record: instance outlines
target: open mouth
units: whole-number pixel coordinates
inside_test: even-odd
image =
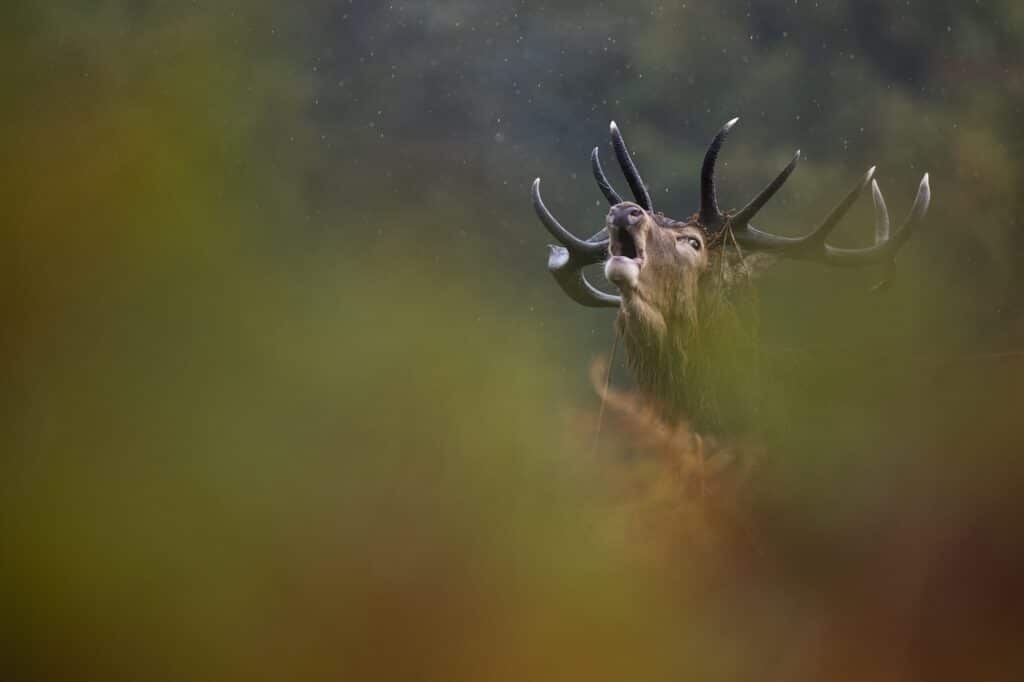
[[[639,266],[643,265],[644,255],[644,246],[642,238],[638,238],[625,229],[617,228],[612,227],[609,231],[610,235],[610,239],[609,250],[613,258],[617,257],[632,260]]]

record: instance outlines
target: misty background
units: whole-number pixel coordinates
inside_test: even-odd
[[[441,2],[168,3],[121,1],[10,3],[0,12],[3,371],[5,439],[0,467],[0,623],[13,679],[1012,679],[1024,666],[1019,645],[1024,355],[1024,234],[1021,211],[1024,5],[1017,2]],[[608,493],[622,482],[609,461],[638,456],[636,443],[610,423],[595,433],[599,402],[587,378],[591,359],[611,352],[613,312],[575,306],[545,271],[547,235],[529,206],[529,184],[540,175],[548,207],[581,237],[597,231],[607,208],[589,172],[589,150],[600,145],[609,168],[608,121],[619,123],[660,211],[681,219],[696,210],[699,163],[714,132],[739,115],[719,163],[720,203],[740,208],[800,149],[805,160],[760,217],[762,227],[787,236],[806,233],[873,164],[895,221],[906,216],[922,173],[930,172],[933,201],[927,221],[901,251],[893,288],[869,295],[880,274],[783,261],[759,282],[761,340],[794,368],[799,390],[778,397],[786,419],[765,436],[775,455],[753,487],[751,554],[723,559],[689,513],[636,531],[641,505]],[[837,245],[868,245],[874,236],[870,200],[864,196],[832,239]]]

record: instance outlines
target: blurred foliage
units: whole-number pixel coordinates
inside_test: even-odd
[[[292,6],[261,0],[236,6],[98,0],[84,3],[8,3],[0,21],[3,374],[7,423],[0,472],[0,591],[6,679],[1017,679],[1024,666],[1019,645],[1021,523],[1024,285],[1021,187],[1024,11],[1018,3],[728,2],[310,2]],[[835,272],[804,264],[781,264],[762,282],[760,326],[765,345],[791,373],[764,459],[744,495],[734,540],[711,503],[677,486],[675,453],[642,417],[607,414],[600,433],[586,366],[612,342],[608,313],[576,309],[543,273],[544,235],[525,199],[529,181],[542,174],[550,205],[582,234],[594,232],[604,211],[587,172],[587,155],[613,117],[621,124],[661,207],[678,217],[694,210],[697,166],[707,140],[725,119],[743,116],[722,160],[723,195],[739,206],[800,147],[807,160],[765,215],[765,225],[793,235],[816,221],[868,165],[876,164],[893,212],[906,211],[921,172],[931,171],[935,202],[927,225],[901,254],[897,287],[881,298],[864,294],[878,273]],[[871,207],[860,206],[838,238],[850,244],[866,241]]]

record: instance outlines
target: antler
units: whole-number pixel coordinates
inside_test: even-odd
[[[700,206],[698,215],[701,223],[707,229],[711,231],[718,231],[726,221],[727,217],[720,211],[717,202],[717,196],[715,178],[715,169],[719,152],[725,140],[732,128],[738,121],[738,117],[730,120],[722,127],[713,139],[707,151],[702,165],[700,181]]]
[[[774,235],[758,229],[749,222],[783,185],[795,168],[801,156],[798,150],[788,165],[746,206],[734,214],[724,214],[717,207],[714,169],[718,154],[726,136],[738,119],[733,119],[722,128],[712,142],[706,155],[701,177],[701,202],[700,219],[705,228],[714,233],[727,228],[740,246],[753,250],[776,252],[790,258],[820,261],[830,265],[844,267],[858,267],[876,264],[891,264],[898,249],[907,241],[913,229],[925,216],[931,197],[928,173],[923,176],[912,208],[908,217],[894,234],[889,235],[889,217],[883,196],[874,178],[875,166],[868,170],[861,180],[811,233],[797,238]],[[825,241],[869,183],[872,187],[876,219],[876,243],[870,247],[859,249],[838,248],[827,245]]]
[[[750,222],[790,177],[801,157],[799,149],[783,170],[742,209],[734,213],[721,211],[718,205],[715,176],[717,160],[726,138],[739,119],[735,117],[722,127],[709,145],[701,168],[699,223],[709,234],[716,235],[731,234],[738,244],[747,249],[774,252],[789,258],[821,261],[833,266],[856,267],[878,264],[885,264],[885,279],[876,289],[886,285],[893,268],[895,255],[924,217],[929,206],[931,197],[928,173],[922,177],[914,203],[906,220],[894,233],[890,233],[890,221],[884,198],[874,177],[875,167],[870,168],[859,182],[815,229],[803,237],[786,237],[764,232]],[[563,227],[542,202],[538,177],[531,190],[535,211],[549,232],[561,245],[550,245],[548,269],[565,292],[575,301],[587,307],[617,307],[621,297],[602,292],[587,281],[582,271],[584,267],[603,261],[607,257],[609,241],[604,228],[587,240],[580,239]],[[825,241],[869,183],[872,187],[876,224],[874,245],[859,250],[829,246]],[[654,211],[653,202],[615,122],[610,123],[610,136],[615,155],[637,203],[650,212]],[[591,155],[592,172],[602,193],[611,205],[622,203],[624,199],[612,186],[600,162],[599,148],[595,147]]]
[[[609,240],[606,238],[598,240],[604,230],[595,235],[589,240],[582,240],[564,228],[545,206],[540,194],[540,177],[533,182],[531,192],[533,205],[538,216],[549,232],[563,246],[549,245],[548,268],[562,289],[576,302],[588,307],[617,307],[620,302],[620,297],[602,292],[589,283],[581,271],[583,267],[600,262],[606,258]]]
[[[610,132],[613,149],[637,203],[650,212],[654,212],[653,203],[649,193],[630,154],[616,122],[612,121],[610,125]],[[591,157],[593,175],[600,189],[611,206],[623,202],[622,197],[614,190],[605,174],[599,159],[599,147],[595,147],[592,152]]]
[[[583,267],[603,261],[607,257],[608,239],[604,228],[587,240],[582,240],[563,227],[544,204],[540,194],[540,177],[533,182],[531,191],[534,208],[538,216],[549,232],[563,246],[549,245],[548,269],[562,288],[573,300],[587,307],[617,307],[621,301],[620,297],[602,292],[588,282],[582,271]],[[637,202],[648,211],[653,211],[653,202],[616,124],[613,120],[610,124],[611,141],[616,157]],[[599,148],[595,147],[591,155],[592,170],[600,190],[611,205],[622,203],[623,199],[612,186],[604,171],[599,158]]]

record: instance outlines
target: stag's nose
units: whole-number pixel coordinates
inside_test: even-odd
[[[636,204],[626,202],[613,206],[609,212],[609,222],[613,225],[621,229],[626,229],[633,226],[642,221],[644,214],[643,210]]]

